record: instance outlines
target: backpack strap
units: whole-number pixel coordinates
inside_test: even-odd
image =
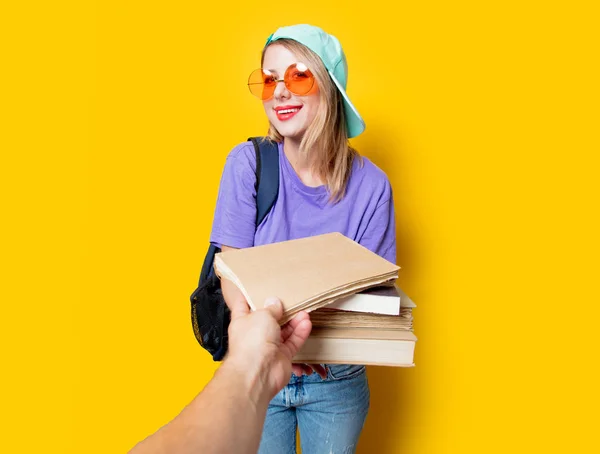
[[[277,143],[263,137],[252,137],[247,140],[251,140],[255,148],[256,158],[256,181],[255,185],[257,196],[256,195],[257,209],[256,226],[258,227],[270,211],[278,196],[279,184],[279,151]]]
[[[262,222],[271,209],[277,198],[279,187],[279,151],[277,143],[270,140],[264,137],[254,137],[247,139],[253,143],[256,155],[256,180],[255,187],[257,195],[257,208],[256,227]],[[198,286],[205,282],[210,274],[214,271],[213,267],[214,255],[221,250],[210,243],[208,251],[205,257],[200,275]]]

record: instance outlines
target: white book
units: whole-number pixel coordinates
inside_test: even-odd
[[[337,300],[326,306],[327,308],[347,311],[371,313],[391,315],[399,315],[401,307],[415,308],[416,306],[408,296],[396,285],[390,286],[372,288]]]

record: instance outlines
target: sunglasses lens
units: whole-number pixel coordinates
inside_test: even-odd
[[[303,63],[292,64],[286,71],[285,78],[286,87],[293,93],[299,95],[304,95],[310,92],[314,85],[315,81],[313,74],[310,71]]]
[[[255,96],[262,100],[266,100],[273,96],[276,86],[275,78],[271,75],[261,69],[257,69],[250,74],[248,81],[248,85],[251,93]]]
[[[308,68],[302,63],[297,63],[289,66],[284,77],[285,85],[289,91],[297,95],[306,95],[312,90],[315,84],[315,78]],[[277,78],[267,70],[257,69],[250,74],[248,81],[248,86],[252,94],[264,101],[270,99],[273,95],[277,86]]]

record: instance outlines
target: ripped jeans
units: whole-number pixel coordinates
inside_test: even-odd
[[[258,454],[296,454],[296,428],[299,427],[302,454],[351,454],[355,453],[357,443],[369,409],[370,396],[365,367],[352,365],[327,365],[328,376],[323,381],[316,372],[309,376],[297,377],[293,374],[290,381],[274,398],[269,405]]]

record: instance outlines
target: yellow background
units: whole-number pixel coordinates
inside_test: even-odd
[[[442,2],[288,2],[108,1],[96,2],[25,2],[0,7],[2,121],[0,127],[2,211],[2,422],[0,452],[122,453],[173,417],[208,381],[216,367],[192,336],[188,304],[207,245],[220,174],[227,153],[237,143],[266,131],[264,114],[245,86],[246,75],[259,64],[260,47],[277,26],[308,21],[341,38],[350,66],[348,92],[367,123],[367,131],[351,143],[386,171],[394,188],[401,287],[415,300],[416,369],[368,368],[373,402],[358,453],[424,453],[591,452],[598,448],[598,195],[598,15],[584,2]]]

